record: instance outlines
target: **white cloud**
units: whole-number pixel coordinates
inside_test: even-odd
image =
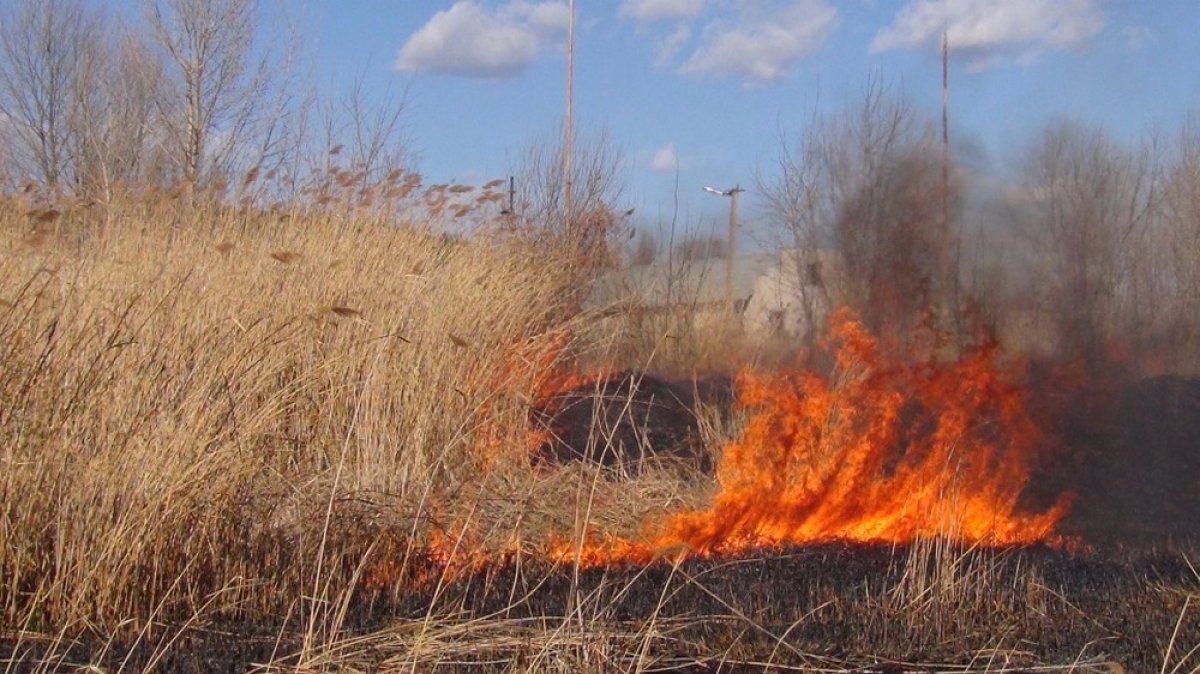
[[[667,68],[676,55],[691,37],[691,30],[689,26],[685,24],[681,24],[671,33],[658,42],[656,58],[656,67],[661,68]]]
[[[680,161],[673,144],[668,144],[655,152],[650,162],[650,169],[657,171],[674,171],[680,167]]]
[[[1126,41],[1127,48],[1131,50],[1137,50],[1144,46],[1155,38],[1153,30],[1146,26],[1127,26],[1122,31]]]
[[[704,8],[705,0],[623,0],[618,10],[618,15],[642,22],[649,22],[670,19],[679,20],[690,19],[699,15]]]
[[[569,18],[565,2],[529,2],[525,0],[512,0],[495,10],[490,10],[471,0],[461,0],[446,10],[437,12],[426,24],[410,36],[399,52],[395,67],[403,71],[490,78],[512,77],[523,71],[547,45],[563,34]]]
[[[772,13],[755,15],[736,23],[715,21],[706,26],[701,38],[702,42],[681,67],[681,72],[691,74],[716,74],[738,76],[752,82],[766,82],[784,77],[795,62],[821,45],[837,26],[838,11],[825,0],[793,0],[783,9]]]
[[[552,37],[565,33],[569,20],[569,12],[567,3],[561,1],[532,3],[524,0],[513,0],[500,10],[500,16],[518,21],[526,20],[530,27],[542,37]]]
[[[872,52],[906,48],[930,48],[940,45],[943,31],[947,32],[951,49],[968,54],[970,68],[980,69],[1009,57],[1024,63],[1033,61],[1047,49],[1077,47],[1103,30],[1106,21],[1095,0],[948,0],[912,0],[897,13],[894,22],[876,35],[870,46]]]

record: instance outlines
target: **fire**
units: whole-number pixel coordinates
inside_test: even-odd
[[[581,372],[566,366],[568,346],[575,336],[569,331],[560,329],[543,334],[512,346],[492,364],[494,369],[477,372],[472,378],[486,388],[489,394],[523,392],[529,392],[537,405],[553,399],[553,394],[610,376],[611,372],[606,369],[594,368],[587,372]],[[529,455],[544,443],[551,431],[542,427],[525,427],[517,428],[494,415],[492,401],[484,402],[481,411],[483,426],[478,435],[478,446],[474,456],[484,469],[513,448]]]
[[[737,381],[738,403],[750,413],[741,437],[724,448],[717,470],[719,490],[708,509],[679,512],[644,526],[642,535],[629,539],[589,530],[574,536],[554,535],[539,547],[548,560],[587,567],[616,564],[647,564],[659,558],[746,553],[758,549],[836,541],[903,544],[934,536],[968,545],[1002,546],[1047,542],[1068,543],[1055,534],[1055,527],[1071,505],[1066,493],[1044,511],[1032,511],[1021,500],[1036,459],[1049,443],[1031,416],[1027,392],[1008,377],[997,346],[986,340],[952,360],[938,358],[934,347],[902,350],[884,347],[846,310],[834,313],[823,348],[831,352],[832,366],[828,375],[802,370],[767,373],[742,372]],[[435,538],[433,556],[444,556],[447,567],[480,568],[486,558],[447,544],[450,537]],[[534,381],[539,395],[550,396],[560,387],[578,386],[580,380],[547,366]],[[913,361],[912,352],[929,354]]]
[[[1018,503],[1029,478],[1030,464],[1045,442],[1028,413],[1024,391],[1001,376],[995,344],[984,344],[950,363],[925,362],[914,365],[888,358],[879,345],[846,311],[833,319],[832,341],[837,345],[833,374],[827,378],[808,372],[742,375],[739,381],[739,401],[754,410],[741,439],[726,447],[718,471],[721,490],[709,510],[677,514],[664,524],[653,540],[656,548],[682,546],[703,554],[738,551],[756,547],[838,540],[905,543],[918,538],[939,536],[972,544],[1009,545],[1046,541],[1070,504],[1065,495],[1045,512],[1029,513]]]
[[[752,411],[742,437],[725,448],[717,471],[720,489],[709,509],[678,513],[660,524],[649,523],[643,541],[626,541],[609,537],[588,537],[582,544],[552,546],[552,556],[571,558],[586,566],[618,562],[644,563],[660,555],[734,553],[783,545],[835,541],[907,543],[919,538],[941,537],[965,543],[995,546],[1051,541],[1055,525],[1070,507],[1065,494],[1047,510],[1031,513],[1019,503],[1037,453],[1045,449],[1045,438],[1028,413],[1026,392],[1003,377],[996,345],[988,342],[947,363],[932,357],[915,364],[890,356],[849,313],[842,311],[834,315],[828,346],[835,348],[833,373],[827,377],[804,371],[761,374],[743,373],[738,380],[739,403]]]

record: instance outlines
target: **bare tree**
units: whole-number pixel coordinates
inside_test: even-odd
[[[76,141],[71,121],[75,112],[76,94],[86,83],[82,81],[82,65],[92,60],[98,19],[81,0],[17,0],[0,11],[0,114],[4,119],[15,170],[33,175],[46,186],[53,189],[73,180],[72,171]]]
[[[617,214],[616,204],[623,191],[622,154],[606,133],[601,133],[588,137],[575,135],[572,162],[573,225],[569,229],[564,221],[562,144],[536,142],[528,146],[516,175],[517,188],[521,195],[517,213],[521,222],[546,240],[552,241],[571,252],[583,273],[592,273],[610,263],[613,256],[612,241],[623,221]]]
[[[165,51],[168,68],[167,93],[159,103],[171,148],[178,155],[183,179],[190,181],[205,180],[209,170],[230,172],[239,155],[250,154],[240,162],[253,167],[274,154],[278,144],[286,140],[278,124],[292,103],[289,96],[291,47],[282,56],[274,46],[277,40],[261,40],[256,25],[257,0],[146,0],[148,18],[156,43]],[[294,46],[295,40],[281,42]]]
[[[1163,293],[1163,299],[1169,303],[1167,324],[1162,326],[1161,335],[1168,343],[1161,346],[1172,349],[1185,361],[1179,364],[1193,369],[1200,365],[1200,312],[1200,116],[1193,116],[1185,122],[1177,137],[1175,153],[1165,173],[1163,184],[1163,226],[1155,240],[1156,249],[1164,251],[1163,273],[1168,277],[1165,282],[1168,292]]]
[[[71,125],[74,131],[77,181],[82,193],[111,199],[115,186],[160,182],[158,172],[164,162],[161,152],[163,134],[155,103],[162,96],[163,64],[142,34],[126,28],[103,32],[103,46],[92,51],[86,61],[81,62],[81,88],[75,93],[77,103]]]
[[[1040,286],[1030,288],[1056,325],[1059,341],[1068,355],[1081,357],[1092,366],[1102,363],[1106,345],[1117,336],[1135,340],[1148,318],[1142,314],[1151,305],[1144,254],[1157,203],[1157,156],[1153,146],[1134,152],[1118,146],[1100,129],[1066,121],[1050,125],[1027,150],[1023,167],[1021,197],[1014,214],[1031,266],[1026,276]]]
[[[940,199],[942,188],[940,156],[930,145],[917,144],[897,151],[879,161],[855,192],[841,203],[834,224],[834,247],[840,254],[843,267],[842,289],[852,306],[856,306],[868,325],[878,331],[911,328],[940,313],[947,318],[952,290],[945,265],[953,243],[948,229],[942,225]]]
[[[874,80],[867,85],[859,105],[843,115],[812,120],[800,142],[792,147],[784,137],[776,175],[758,180],[768,213],[781,228],[783,244],[794,247],[792,265],[795,293],[807,326],[817,326],[832,304],[849,304],[874,330],[898,331],[938,313],[948,320],[950,293],[955,272],[947,263],[954,246],[951,223],[943,216],[941,155],[932,126],[923,123],[904,99],[893,95]],[[950,218],[957,217],[960,199],[958,187],[952,183],[948,196]],[[823,251],[832,251],[839,262],[830,269],[815,268],[831,258]]]

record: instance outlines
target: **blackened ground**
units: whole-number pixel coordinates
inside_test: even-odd
[[[636,474],[646,462],[665,460],[679,461],[706,473],[713,471],[713,461],[702,442],[699,423],[700,405],[707,404],[728,412],[732,404],[732,387],[729,378],[712,378],[691,382],[673,382],[641,371],[621,371],[609,377],[558,393],[542,401],[531,411],[530,420],[535,429],[548,431],[548,439],[538,451],[537,461],[557,463],[585,461]]]
[[[1130,672],[1158,671],[1188,595],[1200,593],[1200,581],[1179,551],[1122,557],[1083,555],[1041,547],[1002,550],[948,551],[943,559],[957,565],[944,586],[892,594],[914,567],[934,568],[939,557],[928,546],[915,548],[841,544],[830,544],[772,551],[743,559],[691,560],[677,566],[662,562],[647,568],[587,569],[576,578],[570,570],[504,565],[442,587],[444,605],[469,616],[504,614],[508,618],[562,616],[573,609],[586,620],[599,620],[614,626],[643,626],[653,619],[669,626],[680,655],[703,659],[717,653],[730,660],[800,666],[806,664],[800,653],[865,664],[880,659],[913,662],[967,663],[981,651],[1018,652],[1023,665],[1066,664],[1098,655],[1122,663]],[[397,608],[401,616],[420,617],[429,609],[429,593],[411,593]],[[1200,621],[1188,613],[1176,637],[1177,644],[1200,645]],[[912,555],[931,564],[908,564]],[[519,606],[509,605],[510,597],[524,597]]]
[[[1196,550],[1118,556],[1070,553],[1042,547],[968,551],[928,547],[829,544],[759,552],[756,556],[583,570],[527,560],[503,560],[479,572],[447,582],[435,576],[425,585],[407,587],[390,598],[360,596],[348,616],[347,628],[366,636],[390,629],[401,638],[381,638],[346,662],[328,662],[330,671],[344,664],[347,671],[389,671],[402,661],[413,634],[427,628],[431,638],[458,638],[473,645],[445,663],[415,662],[415,671],[508,672],[514,659],[541,657],[536,640],[526,644],[519,638],[470,641],[470,630],[442,633],[444,626],[472,624],[471,631],[507,621],[551,634],[586,625],[596,642],[582,647],[598,654],[649,646],[655,657],[681,663],[676,672],[734,672],[800,671],[815,664],[867,666],[882,662],[943,663],[937,670],[987,671],[988,653],[1011,672],[1040,665],[1063,666],[1097,657],[1120,663],[1130,672],[1159,671],[1173,637],[1177,646],[1167,672],[1200,640],[1200,623],[1184,604],[1200,592],[1200,581],[1185,559]],[[254,663],[294,664],[302,635],[285,630],[278,642],[262,626],[232,624],[188,630],[157,671],[208,672],[245,671]],[[101,671],[128,671],[140,671],[155,649],[146,643],[76,643],[69,655],[70,662],[95,665]],[[13,638],[0,634],[0,663],[6,671],[35,671],[36,645],[15,653]],[[632,634],[628,642],[605,641],[607,634]],[[904,585],[917,576],[929,581],[922,587]],[[1190,657],[1179,671],[1192,671],[1198,659]],[[917,570],[951,569],[939,576]],[[658,635],[643,643],[649,625]]]
[[[276,661],[299,649],[302,635],[286,633],[264,621],[260,623],[232,622],[215,626],[191,626],[163,624],[147,639],[86,636],[68,641],[56,639],[54,635],[37,636],[0,632],[0,671],[10,673],[50,674],[60,672],[141,672],[149,670],[172,674],[220,674],[251,671],[258,664]]]
[[[1094,542],[1130,545],[1200,539],[1200,379],[1161,375],[1118,388],[1110,395],[1094,396],[1074,402],[1063,417],[1061,433],[1069,451],[1059,463],[1057,481],[1077,494],[1073,506],[1062,526],[1065,532],[1079,534]]]

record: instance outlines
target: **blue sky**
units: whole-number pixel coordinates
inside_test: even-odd
[[[940,111],[940,44],[942,29],[950,31],[952,137],[980,149],[985,163],[999,172],[1048,120],[1065,116],[1102,124],[1120,138],[1132,138],[1155,125],[1171,130],[1190,112],[1200,112],[1200,1],[1174,0],[576,0],[576,125],[583,135],[604,130],[624,152],[627,172],[625,206],[636,208],[639,223],[670,218],[678,167],[680,219],[700,228],[720,227],[728,202],[701,192],[702,185],[753,187],[756,172],[770,172],[782,131],[797,137],[814,111],[838,111],[874,76],[904,91],[917,107],[935,117]],[[408,88],[407,126],[423,173],[432,181],[480,182],[507,174],[527,144],[539,138],[551,140],[563,111],[566,2],[541,0],[292,0],[291,5],[324,80],[334,81],[362,74],[369,88]],[[747,220],[756,219],[753,190],[747,196]]]

